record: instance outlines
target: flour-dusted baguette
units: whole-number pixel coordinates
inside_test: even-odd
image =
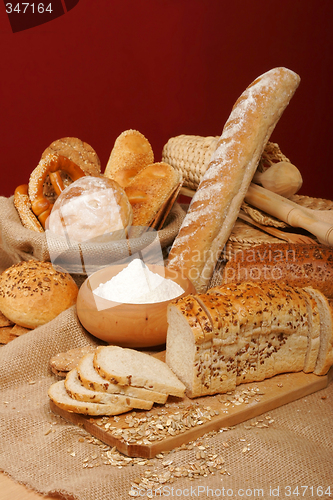
[[[257,78],[243,93],[236,102],[225,125],[216,150],[194,196],[179,232],[172,246],[169,257],[169,267],[181,269],[193,282],[199,292],[206,290],[219,256],[231,232],[265,146],[275,126],[298,86],[300,81],[299,76],[286,68],[280,67],[271,70]]]
[[[73,399],[78,401],[99,403],[106,404],[125,404],[133,408],[149,410],[153,407],[153,402],[118,394],[112,394],[88,389],[82,385],[78,376],[78,373],[76,367],[68,373],[64,382],[67,393]]]
[[[140,387],[179,397],[183,397],[185,392],[185,386],[165,363],[158,359],[145,353],[131,349],[114,346],[103,346],[98,347],[94,355],[94,366],[97,372],[103,377],[122,386],[129,386]]]
[[[127,386],[122,386],[100,376],[95,369],[93,363],[94,353],[89,353],[82,357],[77,366],[78,376],[83,386],[90,390],[104,392],[111,394],[121,394],[133,398],[137,398],[161,404],[166,402],[168,395],[155,391],[139,387]]]
[[[331,309],[325,297],[316,290],[293,287],[284,284],[243,282],[213,288],[204,294],[197,294],[185,300],[181,298],[173,301],[168,308],[168,327],[166,347],[166,362],[186,386],[186,394],[191,397],[228,392],[240,384],[263,380],[284,372],[313,371],[318,374],[324,375],[333,363],[333,323]],[[318,315],[320,319],[320,346],[318,346]],[[209,323],[205,325],[201,317],[208,318]]]
[[[227,263],[223,272],[223,283],[233,283],[245,281],[263,282],[262,281],[287,283],[292,286],[302,287],[307,286],[311,286],[319,290],[329,298],[333,297],[333,248],[325,245],[314,244],[269,243],[271,244],[263,244],[248,248],[236,253]]]
[[[54,404],[60,408],[70,412],[94,416],[105,415],[118,415],[132,410],[134,408],[123,402],[118,402],[106,404],[89,402],[78,401],[70,397],[67,392],[65,387],[64,380],[60,380],[60,381],[53,383],[48,390],[48,396]]]

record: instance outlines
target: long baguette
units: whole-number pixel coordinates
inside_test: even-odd
[[[239,210],[250,184],[265,146],[274,128],[297,88],[301,78],[289,69],[279,67],[266,72],[254,81],[237,100],[225,125],[221,136],[217,144],[217,148],[193,198],[182,225],[169,254],[169,268],[181,269],[193,282],[197,290],[201,292],[206,290],[219,256],[230,234],[238,215]]]

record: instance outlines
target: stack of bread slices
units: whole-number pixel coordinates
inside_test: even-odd
[[[65,379],[54,383],[49,389],[48,394],[53,403],[62,409],[71,412],[95,416],[102,415],[115,415],[127,412],[134,408],[147,410],[151,409],[154,403],[164,404],[169,396],[184,397],[185,387],[167,365],[158,359],[145,353],[131,349],[127,349],[116,346],[99,346],[95,351],[89,352],[80,359],[76,367],[68,372]]]
[[[168,308],[168,326],[166,352],[166,362],[186,386],[186,394],[190,397],[195,397],[231,391],[239,384],[260,381],[281,373],[302,371],[319,375],[325,375],[333,363],[333,311],[325,295],[318,290],[311,287],[300,288],[272,282],[245,282],[237,284],[228,284],[212,288],[206,293],[189,296],[173,301]]]

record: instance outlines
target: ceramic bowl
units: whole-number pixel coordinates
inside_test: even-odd
[[[96,337],[110,344],[133,348],[141,348],[157,346],[165,344],[167,331],[167,307],[170,300],[154,303],[143,304],[117,303],[100,297],[92,293],[101,283],[105,283],[122,270],[125,266],[112,266],[100,269],[87,278],[80,288],[77,300],[77,312],[80,322],[86,330]],[[171,272],[162,266],[146,264],[151,271],[172,280],[181,286],[184,292],[180,297],[195,293],[195,289],[190,280],[175,271]]]

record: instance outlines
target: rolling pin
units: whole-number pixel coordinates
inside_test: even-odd
[[[246,202],[283,221],[293,227],[297,227],[305,229],[317,237],[320,242],[327,245],[333,246],[333,225],[319,220],[313,215],[308,212],[303,211],[299,205],[275,193],[255,184],[251,183],[251,184],[245,197]]]

